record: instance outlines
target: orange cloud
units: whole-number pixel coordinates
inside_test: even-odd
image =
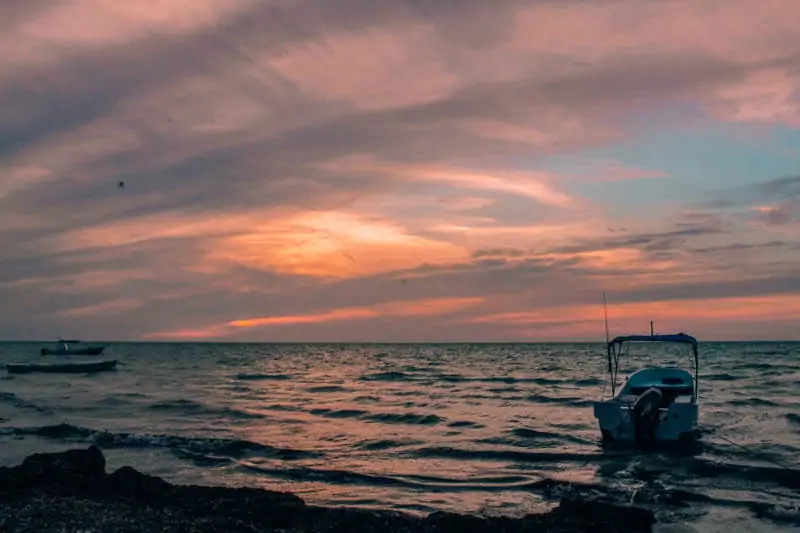
[[[424,263],[437,264],[460,260],[469,256],[468,250],[446,242],[433,240],[409,234],[399,225],[388,221],[360,216],[352,213],[332,211],[304,212],[255,225],[237,235],[220,240],[216,249],[209,253],[209,259],[243,264],[252,267],[299,275],[337,278],[368,275],[416,267]]]
[[[661,271],[681,266],[683,264],[676,260],[654,260],[651,255],[637,248],[627,247],[564,254],[556,253],[544,253],[535,257],[562,261],[579,258],[581,266],[592,269],[613,269],[619,272],[631,270]]]
[[[221,213],[212,218],[200,218],[178,212],[155,215],[69,231],[45,240],[48,248],[60,251],[74,251],[128,245],[157,239],[203,237],[209,239],[208,251],[191,269],[196,272],[221,273],[220,265],[235,264],[297,275],[338,278],[367,275],[416,267],[424,263],[439,264],[462,260],[469,257],[469,250],[447,242],[434,240],[408,233],[403,226],[391,221],[344,211],[299,211],[282,208],[255,212]]]
[[[664,331],[676,328],[690,332],[693,322],[758,321],[769,320],[778,317],[783,320],[800,320],[800,294],[781,295],[659,301],[624,303],[610,303],[608,308],[609,320],[614,330],[643,330],[652,318]],[[518,325],[556,326],[565,322],[586,323],[603,321],[603,307],[600,303],[596,305],[558,306],[539,310],[502,313],[480,316],[465,320],[464,322]],[[543,330],[537,329],[540,335]]]
[[[148,333],[141,336],[147,340],[177,340],[181,341],[210,339],[217,338],[224,338],[229,334],[229,330],[223,326],[210,326],[206,328],[186,328],[175,330]]]
[[[191,328],[145,334],[143,337],[149,339],[195,339],[228,337],[234,335],[237,330],[262,327],[294,325],[359,320],[388,316],[399,317],[445,315],[480,304],[486,300],[482,297],[470,298],[437,298],[389,302],[372,306],[340,308],[322,312],[296,315],[282,315],[235,320],[202,328]]]
[[[268,326],[325,322],[371,318],[382,316],[422,316],[447,314],[482,303],[485,298],[479,297],[471,298],[447,298],[399,301],[386,303],[368,307],[356,307],[336,309],[322,313],[291,316],[277,316],[231,321],[228,325],[240,328],[246,328]]]

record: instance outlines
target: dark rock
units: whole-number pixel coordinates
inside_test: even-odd
[[[21,465],[22,470],[29,475],[54,476],[60,479],[65,477],[74,476],[89,477],[97,479],[102,478],[105,474],[105,458],[101,451],[94,445],[85,450],[76,449],[58,453],[36,453],[26,458]]]
[[[488,518],[440,512],[421,518],[397,512],[309,506],[295,495],[258,489],[187,486],[173,485],[159,478],[141,473],[130,467],[124,467],[111,474],[105,474],[105,460],[100,450],[94,446],[86,450],[72,450],[63,453],[30,455],[18,468],[0,468],[0,531],[45,531],[88,529],[96,532],[157,530],[166,532],[193,531],[316,533],[566,533],[588,532],[641,533],[650,531],[655,520],[652,512],[640,508],[574,499],[563,499],[559,507],[549,513],[521,518]]]
[[[20,466],[3,469],[0,473],[0,490],[15,490],[46,485],[75,485],[90,486],[104,479],[105,473],[105,458],[100,450],[94,446],[84,450],[71,450],[60,453],[37,453],[27,457]]]
[[[130,498],[144,502],[149,502],[164,498],[172,491],[173,486],[160,478],[148,475],[126,466],[121,468],[107,476],[104,483],[108,490],[121,496]]]
[[[584,527],[589,526],[585,531],[618,531],[623,524],[626,531],[644,532],[651,531],[652,525],[656,522],[655,515],[651,510],[637,507],[611,504],[603,502],[571,499],[563,499],[558,507],[550,514],[551,518],[566,524],[580,524]],[[585,529],[574,529],[579,532]]]
[[[472,516],[442,512],[436,512],[428,516],[425,521],[426,526],[426,530],[432,533],[447,532],[473,533],[487,531],[487,526],[492,526],[492,530],[500,533],[504,533],[509,530],[505,527],[509,524],[498,523],[498,519],[488,519]]]

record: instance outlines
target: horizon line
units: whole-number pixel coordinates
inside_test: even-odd
[[[286,341],[272,341],[196,340],[108,340],[89,339],[91,340],[77,340],[82,343],[131,344],[245,344],[262,345],[266,344],[279,345],[304,345],[347,344],[378,345],[429,345],[434,344],[457,345],[472,344],[501,345],[542,344],[606,344],[606,340],[559,340],[523,341],[519,340],[495,341],[460,341],[456,340],[446,341],[349,341],[343,340],[333,341],[302,341],[298,340]],[[744,343],[800,343],[800,339],[739,339],[735,340],[698,340],[699,344]],[[56,340],[10,340],[0,339],[0,344],[54,344]]]

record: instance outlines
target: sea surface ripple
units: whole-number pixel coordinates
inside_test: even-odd
[[[11,466],[33,451],[53,451],[95,443],[106,451],[110,469],[127,464],[174,482],[267,488],[294,492],[310,503],[394,509],[413,512],[451,511],[514,515],[546,510],[567,492],[616,501],[634,501],[653,506],[663,521],[682,521],[733,509],[759,522],[762,531],[787,531],[800,525],[800,343],[701,343],[701,439],[691,450],[638,450],[602,448],[591,404],[609,392],[602,344],[461,344],[417,345],[112,343],[106,352],[121,361],[117,371],[92,375],[0,374],[0,462]],[[0,343],[0,362],[52,360],[58,356],[38,356],[39,343]],[[637,348],[630,357],[630,369],[665,359],[685,366],[691,358],[668,349],[654,352]]]

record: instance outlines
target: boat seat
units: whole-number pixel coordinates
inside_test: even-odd
[[[618,397],[618,401],[623,402],[621,403],[631,404],[635,403],[638,397],[637,395],[629,394],[630,395],[625,395]]]
[[[673,401],[673,403],[685,404],[689,404],[693,401],[691,395],[680,395],[675,397]]]

